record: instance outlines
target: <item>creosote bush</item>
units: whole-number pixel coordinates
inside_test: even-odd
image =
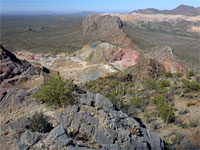
[[[199,91],[200,89],[200,82],[197,82],[193,80],[191,81],[184,79],[182,81],[184,85],[182,86],[185,88],[186,92],[195,91]]]
[[[159,87],[162,88],[166,87],[170,87],[170,81],[166,80],[161,80],[159,83]]]
[[[186,76],[188,77],[186,78],[189,78],[195,75],[195,73],[192,69],[192,71],[188,71]]]
[[[42,113],[40,113],[36,112],[33,116],[33,117],[28,120],[26,127],[28,129],[32,132],[37,132],[35,131],[42,133],[50,132],[53,128],[51,124],[48,122],[49,118],[49,117],[46,116]]]
[[[136,106],[136,108],[141,108],[143,106],[142,101],[138,98],[131,98],[130,100],[130,104]]]
[[[165,72],[164,74],[166,78],[172,78],[173,76],[174,75],[170,72]]]
[[[66,105],[72,102],[73,98],[72,92],[73,88],[73,83],[69,80],[64,81],[60,76],[56,75],[57,76],[52,76],[48,77],[48,79],[44,81],[44,82],[36,93],[33,94],[33,97],[39,100],[39,102],[43,102],[47,104],[49,106],[61,106]]]
[[[150,78],[146,78],[148,79],[145,79],[144,83],[146,88],[150,90],[153,90],[157,88],[157,84],[156,81]]]
[[[182,72],[176,72],[178,73],[174,73],[173,76],[176,78],[180,78],[184,75],[183,74]]]
[[[172,106],[169,105],[162,95],[156,95],[152,100],[152,101],[156,106],[156,110],[157,108],[158,113],[164,121],[169,121],[167,122],[172,123],[175,119],[174,111]]]

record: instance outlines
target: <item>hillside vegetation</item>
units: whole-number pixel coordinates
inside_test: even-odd
[[[100,78],[96,80],[92,81],[86,83],[83,87],[92,92],[96,93],[100,93],[104,95],[111,100],[114,105],[129,115],[133,117],[138,117],[142,119],[142,121],[147,123],[149,128],[156,130],[164,139],[170,145],[176,144],[177,141],[171,141],[169,133],[176,133],[176,136],[183,131],[184,134],[191,130],[192,126],[192,120],[199,120],[198,111],[199,103],[198,98],[200,95],[200,72],[191,71],[187,72],[186,75],[182,73],[158,72],[157,76],[153,78],[149,76],[145,76],[144,64],[139,63],[136,66],[129,68],[123,72],[115,73],[104,78]],[[200,122],[195,123],[195,130],[198,130]],[[166,127],[166,123],[171,123],[170,125]],[[146,70],[151,72],[150,68]],[[187,114],[184,117],[183,114]]]
[[[176,56],[177,56],[186,62],[191,63],[194,65],[199,66],[199,33],[193,33],[188,31],[189,27],[193,25],[199,26],[200,24],[198,23],[187,22],[185,21],[173,23],[169,22],[146,22],[140,21],[138,22],[132,23],[128,23],[126,24],[128,25],[123,28],[125,33],[133,40],[133,42],[137,44],[139,48],[147,52],[152,50],[153,47],[158,46],[167,45],[171,46]]]

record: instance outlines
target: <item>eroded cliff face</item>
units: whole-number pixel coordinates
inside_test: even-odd
[[[86,17],[84,21],[82,22],[81,27],[83,35],[90,36],[98,40],[106,41],[106,42],[119,46],[123,48],[136,48],[136,46],[127,36],[123,31],[122,28],[125,24],[122,22],[120,18],[116,16],[104,15],[91,15],[87,17]]]

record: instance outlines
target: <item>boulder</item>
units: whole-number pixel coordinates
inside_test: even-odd
[[[35,144],[40,138],[41,137],[41,133],[35,132],[31,132],[28,130],[26,130],[25,133],[24,132],[21,136],[21,144],[24,145],[31,146]]]

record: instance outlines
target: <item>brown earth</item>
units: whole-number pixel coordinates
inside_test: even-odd
[[[147,53],[145,56],[146,58],[150,59],[154,59],[158,61],[159,62],[164,65],[165,70],[168,72],[176,73],[177,72],[184,72],[184,74],[187,70],[187,66],[180,62],[180,61],[174,54],[171,48],[172,47],[166,46],[156,51]]]
[[[200,15],[200,9],[199,7],[197,8],[190,6],[185,5],[181,5],[175,8],[176,9],[168,10],[160,10],[152,8],[144,9],[137,10],[132,12],[133,13],[148,14],[163,14],[178,15],[194,16],[196,16]]]
[[[81,25],[82,33],[87,36],[90,36],[98,40],[107,41],[112,44],[115,45],[119,46],[123,48],[136,48],[136,46],[132,41],[132,40],[128,38],[121,28],[125,25],[120,18],[116,16],[106,15],[91,15],[87,17],[84,20]]]
[[[116,16],[120,17],[121,20],[125,22],[129,22],[144,21],[153,21],[151,22],[158,21],[168,21],[172,22],[183,21],[198,22],[200,21],[200,17],[198,16],[191,16],[177,15],[173,15],[157,14],[141,14],[137,13],[127,14],[117,14],[111,13],[113,14],[108,14],[112,16]]]

